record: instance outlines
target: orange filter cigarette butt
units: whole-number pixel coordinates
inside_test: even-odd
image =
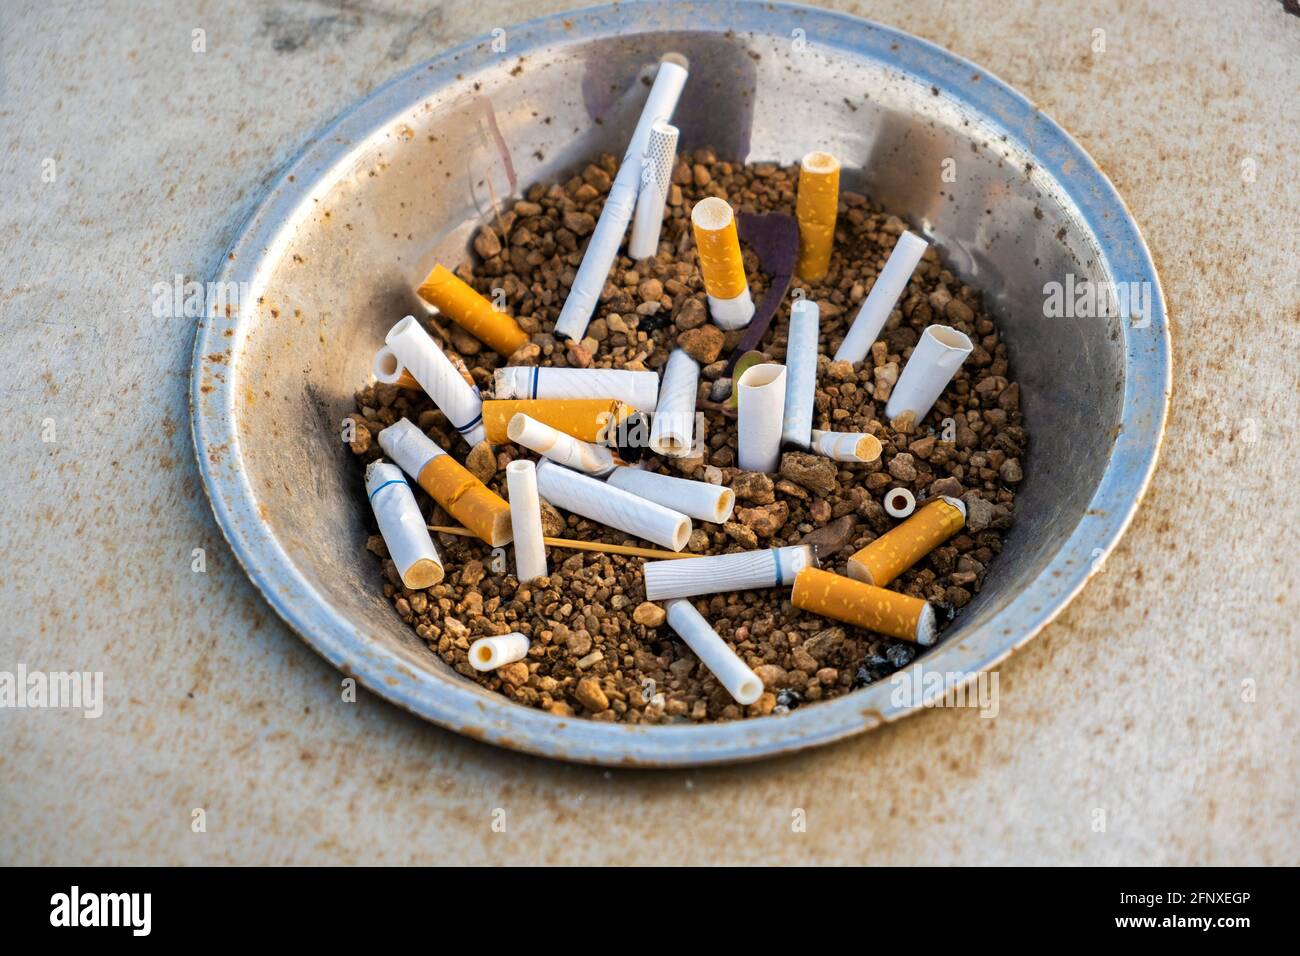
[[[478,537],[493,547],[503,546],[512,540],[512,529],[509,505],[408,420],[404,418],[379,433],[378,440],[385,453],[405,472],[414,477],[419,485],[452,516]]]
[[[695,204],[691,216],[702,276],[709,299],[710,311],[716,324],[725,329],[736,329],[746,326],[752,317],[754,309],[746,278],[733,209],[726,200],[716,197],[708,197]]]
[[[501,355],[508,356],[530,340],[528,336],[508,314],[496,310],[490,302],[452,272],[439,263],[419,287],[418,293],[423,299],[437,307],[440,312]]]
[[[904,521],[854,554],[847,563],[847,573],[852,579],[880,587],[885,586],[963,528],[965,520],[965,506],[959,499],[946,497],[931,499]]]
[[[925,600],[857,581],[812,567],[807,567],[797,573],[792,591],[791,601],[797,608],[861,628],[924,645],[934,644],[937,632],[933,608]]]
[[[833,244],[837,212],[840,165],[835,157],[826,152],[812,151],[802,158],[796,202],[796,215],[800,236],[796,272],[800,279],[809,282],[821,281],[827,273]]]
[[[489,442],[499,444],[509,441],[508,427],[511,419],[517,414],[524,414],[557,430],[586,442],[601,443],[613,438],[619,423],[635,412],[632,407],[613,399],[589,399],[487,400],[483,402],[483,422]]]

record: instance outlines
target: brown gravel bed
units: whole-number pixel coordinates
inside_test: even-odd
[[[821,352],[814,428],[873,432],[884,445],[879,462],[848,465],[812,455],[785,453],[777,476],[737,470],[735,420],[719,409],[731,389],[722,362],[742,333],[724,333],[709,322],[689,224],[691,205],[706,196],[722,196],[741,211],[793,213],[797,167],[731,164],[704,149],[678,161],[658,258],[636,263],[620,255],[583,345],[566,350],[550,333],[618,165],[608,154],[565,183],[535,186],[474,239],[475,258],[456,271],[486,296],[499,288],[531,339],[508,363],[660,369],[676,344],[702,362],[700,397],[707,416],[707,454],[701,459],[649,459],[651,467],[693,478],[722,482],[737,490],[737,512],[725,527],[697,522],[687,550],[713,554],[816,540],[836,551],[822,566],[842,574],[847,556],[896,524],[881,505],[888,490],[905,486],[921,498],[941,494],[962,497],[968,508],[967,528],[891,585],[958,613],[982,586],[1011,523],[1027,442],[1005,347],[977,292],[954,278],[931,247],[868,359],[858,366],[828,361],[905,224],[857,194],[842,192],[836,245],[827,279],[813,286],[794,283],[821,306]],[[434,535],[448,572],[441,584],[415,593],[403,587],[378,535],[368,540],[394,608],[457,673],[528,706],[609,721],[646,722],[710,721],[768,715],[844,694],[906,666],[917,647],[794,610],[787,590],[762,590],[698,598],[696,606],[762,678],[768,691],[749,708],[737,705],[665,624],[662,608],[644,601],[640,559],[549,549],[551,576],[522,588],[511,574],[513,555],[498,556],[476,539]],[[514,445],[469,449],[425,396],[373,384],[357,392],[355,452],[359,471],[382,454],[373,435],[402,416],[410,418],[505,498],[505,465],[523,452]],[[922,328],[940,321],[968,334],[977,347],[928,417],[905,435],[882,420],[885,400]],[[528,658],[487,675],[467,663],[467,647],[476,637],[515,630],[531,636]],[[487,398],[494,368],[508,362],[462,331],[435,319],[428,324],[436,339],[462,358]],[[543,503],[547,535],[646,545],[577,516],[563,515]],[[772,361],[784,361],[790,302],[788,295],[761,348]],[[456,523],[417,487],[416,495],[433,525]],[[744,251],[755,302],[766,288],[754,254]]]

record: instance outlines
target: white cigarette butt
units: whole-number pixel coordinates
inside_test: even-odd
[[[650,440],[651,447],[657,454],[674,457],[685,457],[689,455],[693,445],[696,404],[700,367],[683,349],[674,349],[664,368],[656,411],[653,417]]]
[[[719,524],[729,520],[734,509],[735,495],[731,489],[719,485],[651,472],[640,468],[618,467],[606,478],[607,484],[681,512],[694,519]]]
[[[480,638],[474,641],[470,646],[468,654],[471,666],[478,671],[490,671],[523,659],[527,654],[530,644],[528,637],[518,632],[512,632],[507,634]]]
[[[643,572],[647,599],[652,601],[772,587],[791,587],[797,573],[805,567],[816,564],[812,549],[809,545],[795,545],[786,547],[694,558],[689,561],[664,560],[645,562]]]
[[[516,413],[510,420],[507,427],[507,436],[511,441],[561,465],[594,475],[604,475],[616,467],[613,455],[606,447],[581,440],[558,430],[523,413]]]
[[[750,366],[736,383],[738,410],[738,462],[742,470],[759,472],[776,472],[779,461],[786,386],[786,366],[769,363]]]
[[[782,441],[804,449],[809,447],[814,408],[818,351],[820,309],[816,302],[808,299],[799,299],[792,305],[786,355],[786,364],[788,371],[783,418]]]
[[[404,585],[413,590],[430,587],[443,579],[444,573],[441,560],[429,534],[415,498],[400,469],[394,465],[377,461],[367,466],[365,478],[366,491],[381,534]]]
[[[927,241],[906,230],[899,238],[885,265],[835,354],[834,361],[861,362],[880,333],[896,303],[905,290],[916,267],[928,246]]]
[[[527,400],[548,399],[615,399],[644,412],[654,412],[657,405],[660,377],[652,371],[588,368],[562,368],[531,366],[512,366],[497,369],[494,373],[494,398]]]
[[[535,468],[532,461],[518,460],[509,464],[506,469],[507,487],[515,554],[516,579],[523,583],[548,575],[548,569]]]
[[[931,325],[924,330],[887,402],[886,415],[891,421],[910,412],[917,424],[924,418],[973,349],[973,344],[967,336],[956,329],[941,325]]]
[[[675,551],[681,551],[688,541],[692,528],[691,520],[686,515],[632,494],[588,476],[544,460],[536,469],[538,490],[541,496],[557,507],[629,534],[661,545]]]
[[[389,331],[385,340],[398,360],[415,379],[471,447],[486,439],[482,422],[482,402],[477,389],[466,382],[451,360],[434,341],[413,316],[406,316]]]
[[[717,633],[688,600],[674,600],[667,604],[667,622],[737,702],[746,706],[758,700],[764,689],[762,681],[755,673]]]

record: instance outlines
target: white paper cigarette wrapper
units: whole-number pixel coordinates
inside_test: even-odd
[[[670,119],[689,74],[685,65],[666,60],[660,63],[655,79],[599,218],[570,291],[554,329],[554,336],[578,341],[584,336],[592,314],[633,214],[640,185],[641,164],[652,127],[657,122]]]
[[[811,545],[797,545],[786,547],[694,558],[689,561],[647,561],[643,566],[646,596],[651,601],[771,587],[792,587],[795,576],[802,568],[815,564]]]
[[[653,417],[650,441],[651,447],[657,454],[675,457],[688,457],[693,445],[696,403],[700,367],[684,350],[675,349],[664,368],[656,411]]]
[[[666,122],[656,122],[651,129],[642,166],[640,191],[638,196],[628,252],[630,258],[637,261],[657,255],[665,205],[670,188],[679,132],[677,128]]]
[[[786,357],[787,377],[782,434],[782,441],[805,449],[809,447],[814,409],[819,332],[819,306],[811,300],[799,299],[792,304]]]
[[[764,685],[760,679],[687,600],[674,600],[667,605],[667,622],[739,704],[746,706],[755,702],[763,693]]]
[[[556,463],[593,475],[604,475],[615,467],[614,459],[608,448],[581,440],[558,430],[523,413],[517,413],[511,419],[507,427],[507,434],[510,440]]]
[[[493,636],[480,638],[471,644],[468,653],[471,666],[480,671],[489,671],[523,659],[527,654],[530,642],[526,636],[517,632],[512,632],[505,635]]]
[[[659,376],[651,371],[513,366],[496,369],[494,376],[494,398],[499,399],[590,399],[603,398],[616,399],[644,412],[654,412],[658,402]]]
[[[751,366],[736,383],[738,402],[738,463],[741,470],[761,472],[775,472],[779,463],[786,385],[786,366],[768,363]]]
[[[879,458],[882,448],[878,439],[867,433],[854,433],[812,430],[810,447],[813,452],[837,461],[850,462],[871,462]]]
[[[386,336],[386,342],[401,362],[471,447],[484,440],[485,434],[482,422],[482,403],[477,389],[466,382],[450,359],[438,346],[413,316],[407,316],[393,327]]]
[[[862,361],[879,335],[897,301],[906,289],[912,274],[928,246],[927,241],[906,230],[899,238],[892,252],[835,355],[834,360],[855,363]]]
[[[541,462],[536,469],[539,494],[556,507],[676,551],[683,550],[693,527],[686,515],[627,492],[590,477],[549,462]]]
[[[441,559],[432,541],[414,496],[401,471],[396,465],[374,461],[366,470],[366,490],[382,536],[405,586],[412,589],[426,588],[441,581],[444,575]]]
[[[530,460],[518,460],[507,465],[507,487],[515,552],[516,578],[522,583],[546,576],[548,572],[535,466]]]
[[[444,450],[408,419],[402,418],[392,425],[380,431],[378,441],[385,454],[407,474],[418,481],[421,472],[431,459],[447,454]]]
[[[630,467],[618,467],[606,479],[607,484],[685,514],[694,519],[715,523],[723,523],[731,517],[735,503],[735,494],[731,489],[710,483],[661,474]]]
[[[886,404],[886,416],[892,420],[907,412],[911,412],[918,423],[924,418],[973,349],[970,339],[958,330],[943,325],[931,325],[924,330]]]

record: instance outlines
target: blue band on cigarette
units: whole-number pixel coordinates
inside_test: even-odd
[[[482,414],[481,413],[464,426],[456,426],[458,432],[463,435],[470,431],[482,421]]]
[[[540,366],[534,366],[532,374],[532,381],[530,398],[535,399],[537,398],[540,370]]]
[[[373,500],[374,496],[384,488],[394,484],[400,484],[405,485],[406,483],[405,479],[390,479],[371,492],[369,496],[369,500]]]
[[[775,585],[779,586],[783,585],[783,578],[780,560],[779,550],[774,548],[770,550],[774,558],[775,572]]]

